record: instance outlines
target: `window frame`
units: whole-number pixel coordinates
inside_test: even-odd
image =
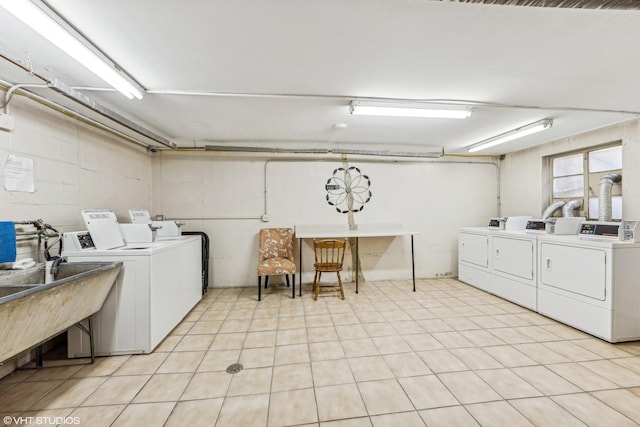
[[[559,201],[582,200],[582,207],[576,211],[576,216],[583,216],[591,220],[596,220],[598,217],[598,212],[589,212],[589,200],[594,197],[597,198],[599,190],[598,185],[600,177],[609,174],[614,173],[623,174],[623,164],[621,169],[613,169],[604,171],[594,172],[589,172],[589,154],[596,151],[619,146],[622,151],[622,141],[619,140],[607,143],[582,149],[559,153],[548,156],[549,184],[548,200],[549,204]],[[563,177],[576,176],[580,176],[580,174],[559,175],[554,176],[554,160],[565,157],[571,156],[581,153],[583,166],[582,170],[583,196],[567,197],[554,197],[554,179]],[[623,196],[622,189],[620,184],[614,184],[613,196]],[[618,221],[621,219],[613,219],[613,221]]]

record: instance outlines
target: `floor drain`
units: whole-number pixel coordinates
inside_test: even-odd
[[[237,373],[243,369],[243,365],[239,363],[234,363],[226,368],[226,372],[232,374],[233,374]]]

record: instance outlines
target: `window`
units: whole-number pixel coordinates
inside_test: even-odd
[[[574,214],[584,216],[590,219],[598,219],[598,203],[599,181],[603,176],[613,173],[622,174],[622,146],[618,144],[584,151],[567,154],[563,154],[551,157],[551,185],[552,193],[550,202],[580,200],[581,206]],[[612,220],[622,220],[622,184],[614,184],[612,191]]]

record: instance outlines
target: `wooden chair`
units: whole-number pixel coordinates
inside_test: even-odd
[[[258,279],[258,301],[261,301],[261,278],[265,276],[264,288],[267,289],[269,276],[274,275],[285,275],[287,286],[290,286],[288,274],[291,274],[293,279],[292,296],[295,299],[295,280],[296,266],[294,261],[293,248],[293,242],[294,230],[290,228],[268,228],[260,230],[260,241],[259,260],[257,269]]]
[[[320,293],[329,292],[340,292],[341,297],[344,301],[345,296],[340,273],[343,267],[343,261],[346,249],[347,239],[340,240],[334,239],[318,240],[314,239],[313,241],[315,256],[315,275],[313,285],[314,298],[316,301]],[[337,274],[338,284],[320,285],[321,276],[323,272],[334,272]]]

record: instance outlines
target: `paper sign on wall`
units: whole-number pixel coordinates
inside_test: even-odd
[[[4,174],[5,191],[31,192],[31,193],[35,192],[33,166],[33,159],[11,155],[9,155],[5,163]]]

